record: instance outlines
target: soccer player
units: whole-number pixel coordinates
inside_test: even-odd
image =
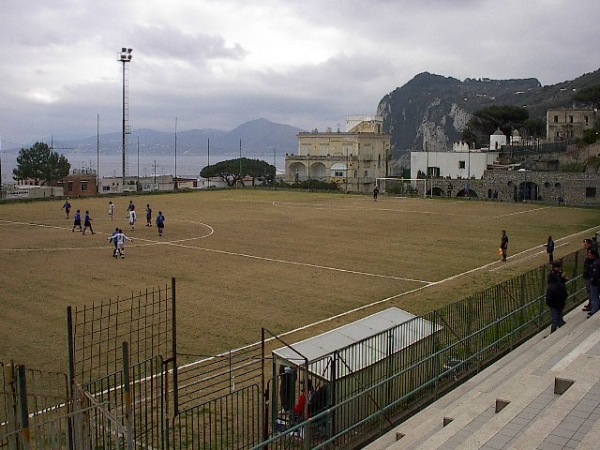
[[[109,201],[109,205],[108,214],[112,222],[113,219],[114,221],[115,206],[112,201]]]
[[[65,211],[66,215],[66,219],[69,219],[70,209],[71,209],[71,205],[69,201],[69,199],[67,196],[65,203],[64,202],[63,208]]]
[[[82,231],[81,221],[81,217],[80,210],[78,209],[75,214],[74,219],[74,224],[72,230],[74,232],[76,227],[78,227],[80,232]]]
[[[112,242],[114,246],[113,254],[113,258],[114,256],[116,258],[118,254],[117,241],[117,236],[119,232],[119,228],[117,226],[114,231],[112,236],[111,236],[108,238],[109,242]]]
[[[147,204],[146,207],[146,219],[147,221],[146,226],[151,227],[152,225],[152,209],[151,209],[149,204]]]
[[[159,236],[162,236],[164,227],[164,224],[165,218],[161,211],[159,211],[158,215],[156,218],[156,223],[158,231]]]
[[[135,229],[135,221],[137,220],[137,216],[135,212],[135,209],[129,209],[129,225],[133,231],[134,227]]]
[[[89,211],[86,210],[85,215],[84,222],[84,226],[82,234],[84,235],[86,230],[89,228],[91,232],[91,234],[95,234],[93,230],[91,222],[92,220],[90,216]]]
[[[507,235],[505,230],[502,230],[502,232],[500,248],[502,256],[502,260],[504,263],[507,259],[507,252],[509,239]]]
[[[125,256],[124,254],[125,242],[125,241],[129,241],[133,240],[129,238],[123,233],[122,229],[119,229],[117,235],[116,233],[117,245],[117,251],[120,255],[123,260]]]

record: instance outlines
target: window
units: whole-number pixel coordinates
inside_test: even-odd
[[[73,182],[71,181],[70,180],[67,184],[67,192],[73,192]]]
[[[82,181],[81,184],[81,189],[82,193],[84,191],[88,191],[88,183],[90,182],[86,181]]]
[[[103,191],[110,191],[111,189],[111,187],[106,185],[105,184],[102,188]]]
[[[558,123],[559,119],[558,115],[554,115],[553,121],[555,122],[553,123]]]
[[[465,169],[466,167],[465,161],[459,161],[459,169]]]
[[[573,123],[574,122],[574,118],[571,114],[569,117],[569,123]]]
[[[586,124],[589,123],[589,116],[585,115],[584,118],[584,120]]]
[[[585,194],[586,198],[596,198],[596,187],[586,187],[586,189]]]
[[[334,171],[334,177],[342,177],[344,176],[344,172],[342,171]]]

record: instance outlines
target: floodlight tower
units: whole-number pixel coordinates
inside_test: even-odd
[[[127,135],[131,133],[128,116],[129,116],[129,109],[127,93],[127,79],[126,75],[127,71],[126,68],[128,62],[131,62],[132,58],[132,48],[122,48],[119,54],[118,61],[123,63],[123,88],[122,97],[123,95],[122,110],[123,113],[122,118],[122,183],[121,190],[124,189],[126,174],[126,163],[127,141]]]

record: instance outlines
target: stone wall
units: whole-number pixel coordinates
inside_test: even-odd
[[[539,201],[547,203],[563,203],[567,205],[588,206],[600,206],[600,176],[596,174],[580,173],[500,171],[486,171],[482,179],[428,179],[427,195],[450,197],[471,197],[493,200],[497,191],[497,201]],[[453,189],[448,189],[451,184]]]

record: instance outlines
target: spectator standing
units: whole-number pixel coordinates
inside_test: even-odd
[[[549,259],[549,264],[552,264],[554,260],[553,258],[553,254],[555,246],[555,244],[551,236],[548,236],[547,243],[545,244]]]
[[[373,198],[375,202],[377,202],[379,193],[379,189],[376,185],[373,191]]]
[[[590,283],[591,277],[591,267],[594,261],[594,260],[590,255],[590,251],[592,248],[592,243],[591,239],[584,239],[583,243],[583,247],[585,251],[585,255],[583,269],[582,277],[584,281],[586,292],[588,296],[588,303],[581,309],[585,312],[591,311]]]
[[[566,323],[563,318],[563,312],[568,296],[565,284],[567,280],[562,274],[560,261],[552,262],[552,268],[548,278],[548,287],[546,293],[546,303],[550,310],[551,314],[551,334]]]
[[[590,258],[592,258],[593,262],[591,266],[590,287],[590,297],[591,309],[588,314],[588,318],[590,317],[600,310],[600,262],[599,255],[597,250],[592,248],[589,252]]]

